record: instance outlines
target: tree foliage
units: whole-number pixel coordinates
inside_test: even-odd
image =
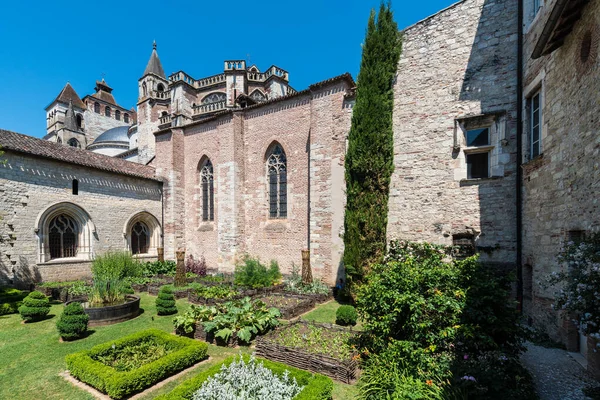
[[[369,19],[358,80],[356,102],[353,113],[345,169],[347,200],[345,215],[344,262],[350,284],[360,282],[368,265],[381,261],[385,254],[389,188],[393,165],[393,133],[392,124],[393,102],[393,85],[401,50],[401,36],[398,30],[389,4],[382,4],[378,14],[372,11]]]

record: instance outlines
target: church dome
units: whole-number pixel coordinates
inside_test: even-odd
[[[129,141],[128,134],[129,126],[122,126],[118,127],[112,128],[104,132],[100,135],[94,140],[93,144],[98,144],[110,142],[112,143],[117,142],[122,142],[128,145]]]

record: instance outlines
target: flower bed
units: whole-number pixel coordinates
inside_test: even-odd
[[[289,379],[295,379],[298,385],[305,387],[302,390],[293,400],[326,400],[331,399],[333,388],[333,383],[331,379],[319,374],[315,374],[295,368],[290,367],[284,364],[257,358],[256,360],[261,363],[279,377],[283,376],[287,370]],[[169,393],[157,397],[156,400],[192,400],[194,395],[210,377],[213,377],[221,371],[222,365],[215,365],[209,369],[184,382],[175,388]],[[228,366],[235,361],[235,356],[225,360],[223,365]],[[244,356],[244,360],[248,361],[248,356]]]
[[[349,342],[356,334],[351,330],[326,324],[313,324],[303,321],[299,321],[292,324],[285,326],[257,339],[256,348],[257,355],[275,361],[283,362],[295,367],[326,375],[345,383],[352,383],[356,380],[358,373],[358,364],[355,351]]]
[[[208,346],[204,343],[187,338],[179,337],[154,329],[149,329],[120,339],[95,346],[90,350],[71,354],[66,357],[67,366],[71,375],[81,381],[88,384],[115,399],[121,399],[137,392],[141,391],[174,374],[181,371],[206,358]]]
[[[274,307],[280,310],[282,319],[290,319],[298,316],[314,308],[315,306],[315,300],[309,297],[287,294],[273,294],[258,298],[270,307]]]

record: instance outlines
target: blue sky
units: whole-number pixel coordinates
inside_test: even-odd
[[[68,80],[81,97],[93,93],[95,82],[104,76],[119,104],[127,108],[134,106],[137,100],[137,81],[141,76],[151,52],[153,39],[157,41],[159,55],[167,75],[182,69],[196,79],[222,72],[224,59],[246,59],[263,70],[274,64],[290,72],[290,84],[299,91],[312,83],[349,71],[356,79],[359,69],[361,48],[370,9],[379,7],[379,0],[315,0],[267,2],[229,1],[175,1],[79,2],[36,0],[4,2],[0,16],[0,128],[40,137],[45,134],[45,108],[56,96]],[[392,3],[398,25],[402,29],[452,4],[454,0],[396,1]]]

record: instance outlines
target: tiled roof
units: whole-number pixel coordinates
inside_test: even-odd
[[[52,103],[57,101],[68,105],[71,100],[74,106],[85,110],[86,106],[69,83],[67,83]]]
[[[116,106],[117,105],[115,100],[112,94],[103,90],[100,90],[97,92],[90,96],[98,99],[103,100],[103,101]]]
[[[119,174],[160,181],[155,174],[155,169],[148,166],[119,159],[85,150],[72,147],[52,142],[13,132],[0,129],[0,145],[2,149],[55,160]]]

